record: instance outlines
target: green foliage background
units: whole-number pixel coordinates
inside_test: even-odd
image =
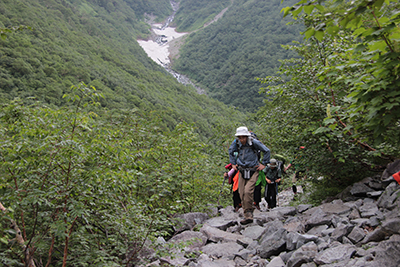
[[[138,108],[143,117],[151,113],[162,118],[160,127],[173,129],[182,119],[190,123],[196,123],[197,130],[206,136],[210,136],[210,124],[215,116],[230,116],[232,109],[196,92],[194,88],[181,85],[161,67],[152,61],[139,46],[135,39],[149,35],[149,26],[136,18],[135,14],[128,4],[123,1],[114,1],[113,8],[108,5],[96,4],[96,1],[75,1],[71,2],[46,1],[1,1],[0,27],[6,28],[21,24],[30,26],[34,30],[9,35],[8,39],[0,40],[0,100],[4,102],[20,96],[27,103],[39,100],[53,107],[65,105],[62,95],[73,85],[83,82],[94,87],[106,97],[101,100],[101,106],[108,109]],[[159,2],[149,2],[154,6]]]
[[[205,23],[209,22],[219,13],[225,8],[229,6],[232,0],[221,0],[217,1],[213,0],[181,0],[179,4],[179,9],[176,14],[173,23],[177,28],[175,29],[179,32],[184,32],[193,31],[198,29],[202,27]]]
[[[288,44],[295,40],[301,41],[299,33],[301,25],[286,25],[291,19],[283,19],[280,11],[283,6],[280,0],[264,1],[255,1],[235,0],[223,17],[203,30],[190,35],[185,45],[181,50],[180,56],[173,65],[176,70],[185,74],[209,90],[209,95],[222,102],[245,111],[255,112],[262,105],[263,96],[257,94],[261,84],[254,78],[276,73],[280,65],[279,60],[286,59],[296,55],[285,50],[280,46]]]
[[[34,251],[35,260],[49,263],[53,266],[62,266],[64,260],[71,266],[84,266],[89,263],[99,266],[122,266],[135,261],[141,244],[160,236],[169,237],[171,218],[174,214],[199,210],[203,211],[204,203],[215,202],[219,185],[218,172],[214,167],[215,158],[207,153],[207,145],[200,140],[193,127],[184,122],[180,123],[169,133],[160,131],[159,120],[150,120],[142,118],[133,111],[118,112],[106,111],[100,115],[87,110],[93,107],[101,96],[97,91],[82,84],[78,87],[74,87],[71,94],[64,97],[72,105],[59,109],[50,109],[39,105],[25,106],[19,101],[13,101],[1,108],[0,113],[1,178],[0,183],[1,201],[8,209],[8,213],[1,213],[1,229],[7,229],[10,221],[16,221],[22,229],[24,238],[29,249]],[[7,246],[14,232],[2,231],[0,235],[0,259],[5,266],[14,265],[23,254],[23,250],[16,244]]]
[[[297,52],[300,58],[283,61],[278,76],[268,76],[260,81],[268,86],[259,91],[266,94],[268,99],[258,113],[263,128],[275,147],[294,158],[296,149],[301,145],[306,147],[303,157],[298,161],[308,168],[310,180],[314,185],[311,196],[314,203],[318,203],[324,195],[333,195],[343,190],[346,186],[370,175],[379,175],[385,168],[388,163],[399,157],[400,138],[399,91],[395,89],[398,83],[399,53],[398,44],[400,15],[398,2],[392,1],[377,1],[373,3],[358,1],[343,4],[339,1],[319,3],[303,1],[282,10],[304,23],[306,29],[303,33],[306,39],[304,43],[285,47]],[[289,81],[283,80],[282,76],[290,77]]]
[[[46,1],[1,1],[0,6],[0,99],[2,103],[0,111],[0,201],[8,210],[1,213],[0,240],[0,259],[3,266],[18,266],[27,261],[25,254],[30,252],[35,260],[54,266],[120,266],[135,263],[143,244],[162,236],[169,237],[173,217],[177,214],[193,211],[204,211],[205,203],[216,203],[220,187],[223,167],[226,163],[227,139],[231,139],[236,125],[245,121],[246,115],[204,95],[198,95],[194,88],[181,85],[161,67],[150,60],[135,40],[149,35],[149,26],[137,18],[130,5],[138,4],[143,8],[150,8],[143,1],[102,1]],[[9,228],[11,221],[21,228],[21,236],[26,243],[22,246],[15,242],[16,230]],[[229,189],[225,187],[221,202],[228,206],[230,196]],[[162,2],[148,1],[153,8]],[[234,120],[238,123],[226,123]]]

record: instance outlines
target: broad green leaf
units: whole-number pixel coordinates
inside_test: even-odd
[[[381,51],[381,52],[386,50],[387,46],[386,42],[383,39],[382,41],[378,41],[370,43],[369,47],[369,51],[371,52],[376,51]]]
[[[380,10],[385,0],[376,0],[372,5],[375,9]]]
[[[390,18],[391,19],[393,20],[394,19],[398,16],[400,15],[400,10],[395,10],[397,11],[393,11]]]
[[[299,13],[303,10],[303,6],[294,6],[294,10],[291,10],[292,15],[295,17],[297,17]]]
[[[330,108],[331,110],[331,112],[336,112],[340,110],[342,108],[339,106],[334,106]]]
[[[346,17],[342,20],[341,20],[339,24],[344,28],[346,28],[349,21],[349,19],[350,18]]]
[[[337,126],[336,122],[335,124],[331,124],[327,127],[330,128],[333,132],[336,128]]]
[[[331,132],[331,129],[327,127],[319,127],[318,129],[313,132],[313,134],[317,134],[322,133]]]
[[[310,28],[308,29],[307,29],[305,33],[304,32],[306,38],[308,39],[312,36],[314,35],[315,31],[315,29],[314,28]]]
[[[367,30],[363,32],[362,36],[367,36],[372,34],[375,30],[376,29],[371,28],[367,29]]]
[[[316,3],[315,8],[316,8],[322,13],[324,13],[325,9],[325,7],[321,5],[317,4]]]
[[[324,31],[315,31],[315,33],[314,34],[316,38],[320,41],[322,41],[324,37]]]
[[[351,98],[356,96],[359,95],[360,92],[358,91],[354,91],[347,95],[348,98]]]
[[[324,120],[324,124],[327,125],[335,123],[337,121],[333,118],[327,118],[325,119]]]
[[[284,12],[282,13],[284,13],[283,16],[284,17],[286,17],[289,13],[292,8],[292,7],[289,6],[289,7],[282,8],[280,13]]]
[[[371,34],[372,35],[378,36],[382,34],[385,30],[384,28],[380,28],[378,29],[373,31]]]
[[[354,14],[356,16],[358,16],[365,12],[367,9],[365,6],[359,6],[356,10]]]
[[[307,5],[302,8],[304,8],[304,12],[309,15],[311,14],[315,6],[313,5]]]
[[[353,35],[358,36],[364,33],[366,30],[364,27],[360,27],[354,31],[353,34]]]
[[[335,35],[339,32],[340,28],[338,26],[334,25],[333,26],[327,27],[326,31],[330,34],[333,35]]]
[[[380,25],[384,25],[389,21],[391,20],[387,17],[384,16],[380,18],[379,17],[378,21]]]

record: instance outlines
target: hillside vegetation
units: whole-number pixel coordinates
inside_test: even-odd
[[[160,6],[168,1],[101,1],[12,0],[0,2],[0,163],[0,266],[128,266],[135,262],[143,243],[161,237],[169,238],[171,226],[170,218],[176,214],[192,211],[203,211],[206,203],[216,202],[223,167],[226,163],[227,139],[231,139],[236,124],[244,123],[245,115],[218,101],[196,93],[194,88],[184,86],[148,57],[136,42],[136,38],[144,38],[150,33],[149,28],[130,7],[135,3],[144,8]],[[163,13],[150,9],[146,13],[160,14],[160,21]],[[226,193],[221,200],[226,203],[230,200]]]
[[[177,28],[175,29],[179,32],[188,32],[196,30],[202,27],[206,23],[210,21],[219,13],[225,8],[229,6],[232,0],[217,0],[219,1],[211,0],[181,0],[179,5],[179,9],[177,12],[173,21]]]
[[[385,169],[387,164],[400,156],[400,101],[399,80],[400,54],[398,38],[400,34],[400,4],[396,1],[376,1],[371,4],[363,1],[343,2],[338,0],[321,4],[317,1],[303,2],[285,8],[284,13],[293,17],[302,22],[306,28],[304,32],[305,42],[285,47],[297,53],[299,57],[283,61],[278,75],[268,76],[261,80],[266,87],[259,91],[266,95],[268,100],[258,113],[259,122],[271,145],[282,153],[289,155],[308,170],[308,180],[316,186],[310,195],[316,202],[328,195],[333,195],[341,191],[347,186],[368,175],[374,175]],[[282,79],[282,76],[292,77],[289,81]],[[301,152],[296,148],[306,146]]]
[[[261,85],[255,78],[275,74],[278,70],[281,60],[295,56],[295,54],[282,48],[281,45],[291,44],[295,40],[301,41],[299,33],[301,27],[297,25],[286,25],[291,19],[283,19],[280,11],[284,6],[280,0],[264,1],[255,1],[235,0],[223,17],[203,30],[192,34],[188,37],[185,45],[181,50],[180,56],[173,65],[174,69],[183,73],[209,90],[209,95],[229,105],[234,106],[242,110],[254,112],[263,104],[263,96],[257,94]]]
[[[2,102],[18,97],[29,103],[38,100],[51,106],[63,106],[65,102],[62,97],[71,86],[83,82],[89,86],[93,86],[105,96],[100,102],[104,109],[127,109],[138,108],[141,114],[153,114],[162,118],[160,127],[173,129],[176,124],[182,120],[192,123],[196,122],[196,126],[203,134],[210,135],[210,125],[213,116],[231,116],[231,109],[205,96],[197,95],[194,89],[180,84],[160,66],[150,60],[135,40],[149,35],[149,26],[137,18],[131,6],[142,1],[114,1],[112,5],[103,1],[25,1],[1,1],[0,27],[6,28],[21,25],[30,26],[33,30],[9,34],[9,38],[0,40],[0,98]],[[154,7],[168,1],[149,1],[139,9],[154,13]]]

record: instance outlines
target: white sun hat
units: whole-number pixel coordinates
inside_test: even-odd
[[[271,159],[269,164],[267,165],[271,167],[276,167],[277,165],[277,160],[275,159]]]
[[[250,132],[249,132],[247,127],[242,126],[242,127],[237,128],[235,136],[249,136],[251,135]]]

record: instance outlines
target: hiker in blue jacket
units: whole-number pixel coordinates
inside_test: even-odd
[[[236,131],[236,139],[231,144],[229,148],[229,154],[230,162],[235,169],[239,171],[239,192],[244,212],[244,219],[239,223],[244,224],[248,224],[253,222],[253,213],[254,209],[253,204],[255,185],[258,179],[259,171],[263,170],[270,160],[270,150],[263,144],[259,140],[252,138],[250,133],[246,127],[239,127]],[[262,163],[259,162],[258,155],[258,151],[263,153]],[[235,156],[235,152],[238,152],[237,157]]]

